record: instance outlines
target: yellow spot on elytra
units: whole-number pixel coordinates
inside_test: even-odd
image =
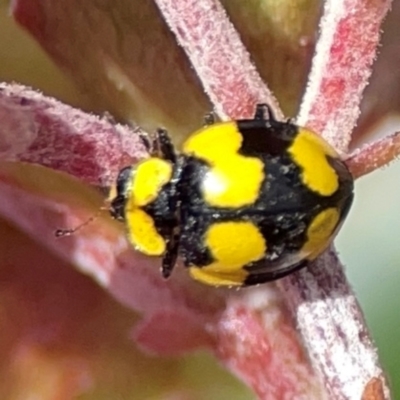
[[[214,260],[211,264],[201,268],[195,267],[190,267],[190,273],[193,278],[207,284],[216,286],[223,285],[233,286],[236,285],[242,285],[249,273],[243,267],[252,262],[259,260],[264,257],[267,248],[265,240],[257,226],[250,222],[242,221],[235,222],[220,222],[211,225],[206,233],[205,240],[205,244],[208,248]]]
[[[312,260],[324,251],[329,244],[337,227],[340,217],[338,209],[334,208],[328,208],[319,213],[313,220],[307,230],[307,241],[302,248],[301,252],[307,259]]]
[[[170,181],[172,176],[172,165],[168,162],[159,158],[150,158],[138,164],[138,165],[132,175],[133,183],[127,206],[136,207],[142,207],[150,203],[156,199],[163,185],[164,185]]]
[[[291,155],[294,161],[302,170],[302,182],[311,190],[323,196],[331,196],[338,190],[339,184],[339,180],[336,172],[332,166],[328,162],[327,155],[335,158],[339,157],[335,150],[317,134],[304,128],[299,128],[299,131],[288,151]]]
[[[197,157],[207,162],[211,167],[204,178],[202,185],[202,189],[204,198],[210,205],[217,207],[232,207],[237,208],[254,203],[258,199],[260,188],[264,179],[264,167],[262,161],[255,157],[248,157],[237,154],[242,144],[242,136],[237,127],[236,122],[227,122],[225,123],[218,123],[204,128],[193,134],[183,145],[183,153]]]
[[[201,267],[203,268],[195,267],[189,267],[189,273],[191,278],[205,284],[212,286],[242,286],[244,282],[248,275],[247,271],[243,269],[235,272],[229,273],[222,273],[211,270],[207,267]]]
[[[127,207],[125,215],[126,224],[128,231],[128,238],[136,250],[137,250],[144,254],[151,256],[160,256],[165,252],[166,244],[162,236],[158,233],[154,224],[154,220],[144,211],[138,208],[128,209]]]

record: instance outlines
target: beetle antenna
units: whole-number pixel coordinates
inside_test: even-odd
[[[87,219],[78,225],[72,228],[63,229],[59,229],[55,230],[54,234],[57,238],[71,235],[88,225],[98,218],[101,213],[101,212],[109,210],[109,206],[102,205],[92,216],[91,216]]]
[[[272,121],[276,121],[276,119],[273,111],[271,106],[265,103],[261,103],[256,105],[256,109],[254,117],[254,119],[258,119]],[[267,113],[267,117],[266,119],[266,115]]]

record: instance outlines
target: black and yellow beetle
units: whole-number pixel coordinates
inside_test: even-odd
[[[176,153],[166,131],[159,130],[155,139],[156,152],[149,158],[121,170],[117,179],[116,196],[112,201],[110,210],[113,217],[126,223],[129,240],[138,251],[147,255],[162,257],[162,275],[166,277],[170,276],[179,254],[193,278],[208,285],[241,286],[258,284],[280,278],[304,266],[319,255],[329,245],[349,211],[353,197],[353,178],[335,150],[316,134],[291,122],[278,122],[267,105],[258,105],[253,119],[214,123],[205,126],[187,139],[180,153]]]

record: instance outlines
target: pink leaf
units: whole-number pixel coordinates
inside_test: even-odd
[[[133,334],[134,339],[147,351],[160,355],[174,355],[198,349],[202,347],[207,348],[211,348],[214,344],[214,339],[210,332],[203,326],[211,325],[211,321],[190,310],[178,310],[175,308],[170,308],[159,305],[158,310],[135,326]]]
[[[261,399],[275,400],[284,399],[321,399],[326,395],[325,390],[320,384],[319,380],[313,374],[307,362],[307,358],[296,334],[291,327],[290,317],[283,306],[281,294],[276,289],[261,287],[256,289],[246,290],[239,298],[230,297],[226,308],[220,318],[216,327],[218,338],[216,350],[218,356],[227,366],[252,387]]]

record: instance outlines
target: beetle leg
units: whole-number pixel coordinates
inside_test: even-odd
[[[270,105],[269,105],[265,103],[261,103],[256,105],[256,109],[254,117],[255,120],[263,120],[276,121],[273,111]],[[268,116],[266,119],[266,112]]]
[[[162,270],[161,270],[163,278],[168,278],[171,274],[175,266],[178,254],[179,242],[179,234],[173,232],[167,243],[167,247],[166,251],[162,260]]]
[[[173,163],[177,162],[176,161],[176,155],[174,147],[170,137],[166,129],[160,128],[156,130],[156,135],[154,141],[153,147],[155,153],[160,155],[160,157]]]
[[[151,154],[153,151],[153,145],[152,141],[147,133],[145,133],[139,130],[137,133],[141,141],[147,152]]]

